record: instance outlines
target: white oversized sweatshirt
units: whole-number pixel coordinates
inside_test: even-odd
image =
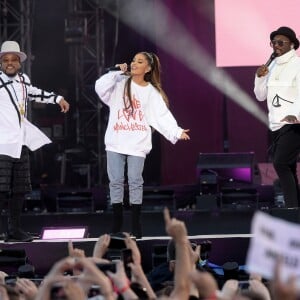
[[[288,115],[293,115],[300,119],[300,59],[293,49],[283,55],[276,58],[269,67],[269,72],[266,76],[258,77],[256,74],[254,85],[254,92],[258,101],[263,101],[267,99],[267,104],[269,112],[268,116],[269,120],[269,128],[273,131],[277,130],[288,123],[279,121]]]
[[[123,98],[125,83],[129,77],[124,75],[119,71],[115,72],[110,72],[102,76],[96,81],[95,88],[96,92],[102,101],[109,106],[110,111],[108,124],[105,136],[106,151],[110,151],[128,155],[144,157],[149,153],[152,147],[152,133],[151,126],[155,129],[171,142],[175,144],[180,137],[183,131],[177,124],[175,119],[167,107],[160,93],[150,83],[146,86],[141,86],[131,81],[131,90],[133,106],[133,112],[129,109],[125,110]]]

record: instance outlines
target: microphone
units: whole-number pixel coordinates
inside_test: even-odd
[[[110,67],[109,67],[105,69],[107,71],[105,72],[114,71],[120,71],[121,70],[119,66],[112,66]],[[130,72],[130,66],[128,63],[127,67],[127,71],[125,72]]]
[[[105,69],[107,72],[112,71],[120,71],[121,70],[119,66],[111,66],[113,67],[109,67]]]
[[[275,52],[273,52],[268,60],[265,64],[267,66],[269,66],[271,63],[276,57],[277,56]]]

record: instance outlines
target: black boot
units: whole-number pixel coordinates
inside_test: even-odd
[[[142,205],[136,204],[131,204],[131,208],[132,224],[132,234],[138,239],[142,238],[142,228],[140,216],[141,216],[141,209]]]
[[[123,223],[123,203],[114,203],[116,204],[112,204],[113,214],[113,218],[112,233],[116,233],[121,232],[122,227]]]
[[[5,241],[10,242],[31,242],[33,239],[33,237],[21,229],[21,216],[24,198],[24,194],[16,194],[12,196],[8,203],[9,204],[8,227],[7,237]]]

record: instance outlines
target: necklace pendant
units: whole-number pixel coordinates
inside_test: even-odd
[[[21,115],[22,119],[24,119],[25,113],[25,111],[24,104],[20,104],[19,107],[19,111]]]

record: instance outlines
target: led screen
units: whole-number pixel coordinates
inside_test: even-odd
[[[273,51],[269,45],[269,36],[271,32],[282,26],[287,26],[293,29],[298,37],[300,36],[300,17],[299,19],[300,4],[300,0],[215,0],[215,22],[216,44],[216,65],[220,67],[241,66],[257,66],[266,62]]]

